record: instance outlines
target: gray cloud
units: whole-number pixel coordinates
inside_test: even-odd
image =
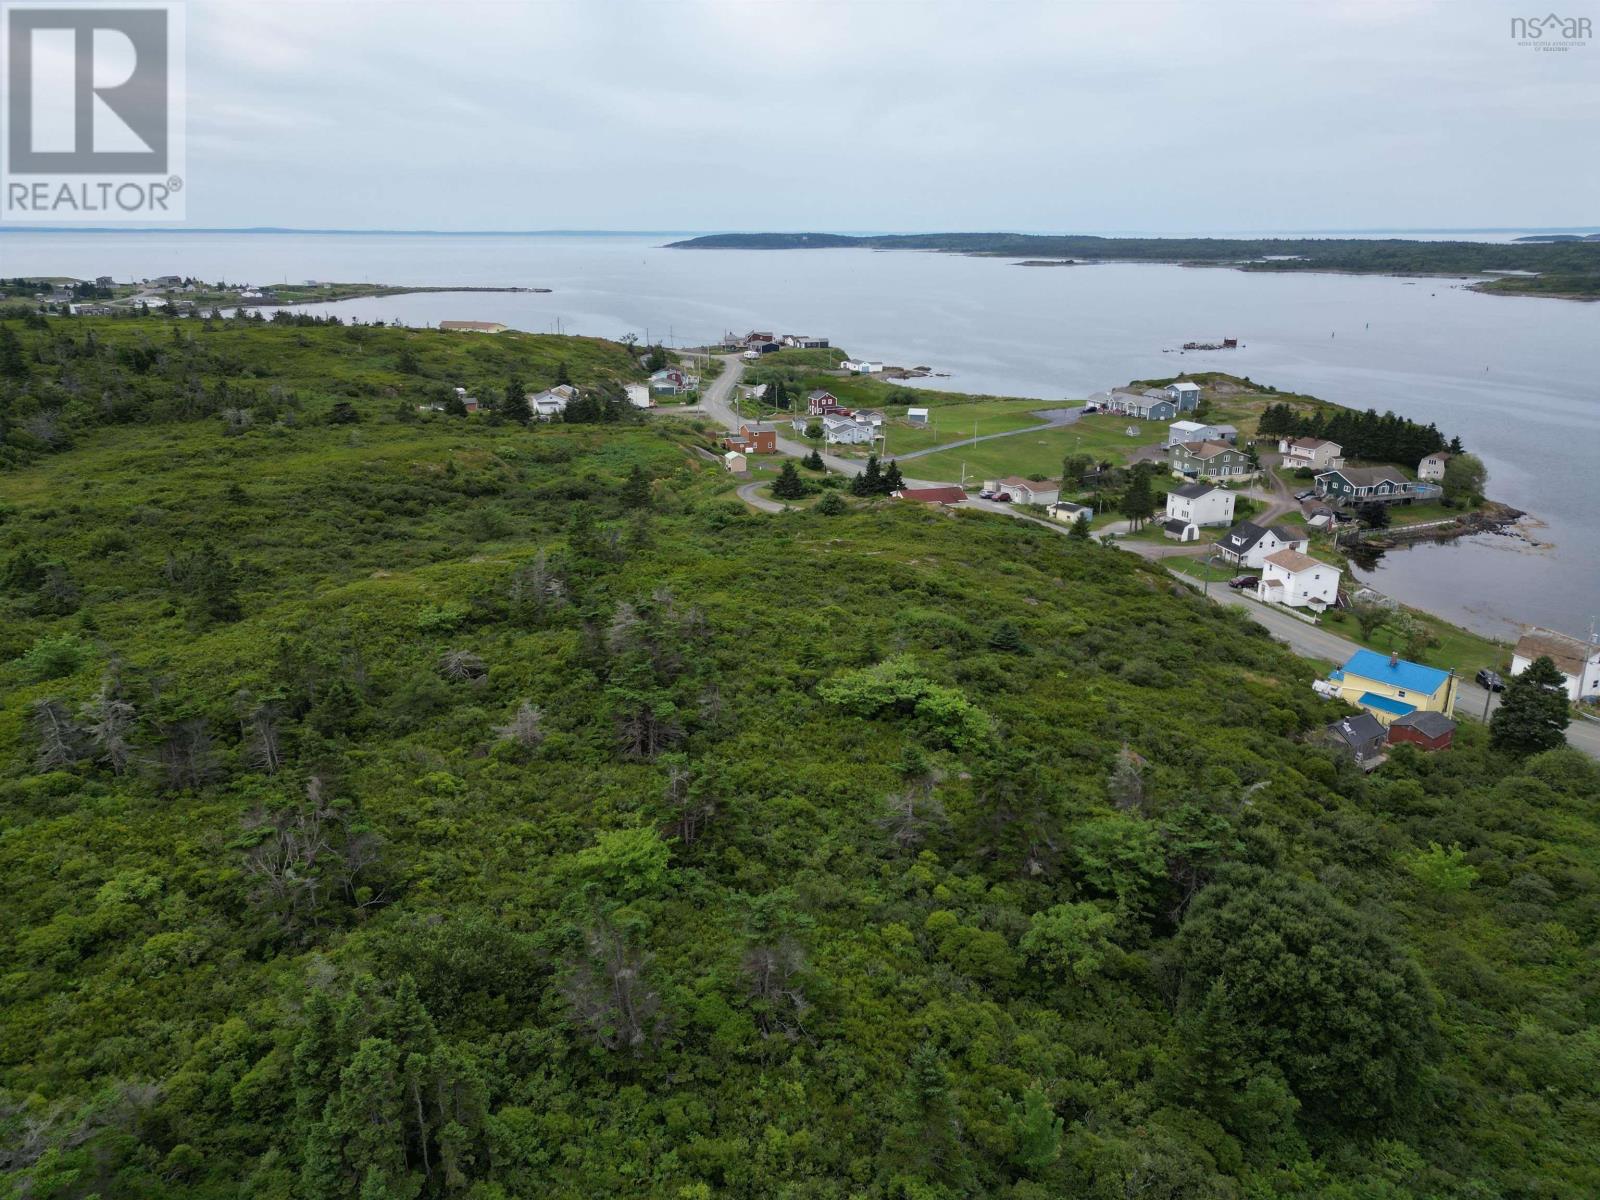
[[[598,3],[322,2],[247,4],[209,0],[188,9],[191,224],[427,228],[1242,230],[1593,223],[1599,185],[1600,43],[1564,54],[1531,53],[1512,42],[1509,5],[1426,3],[959,3]]]

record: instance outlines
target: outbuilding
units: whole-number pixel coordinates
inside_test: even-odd
[[[1450,749],[1457,723],[1439,711],[1418,710],[1395,718],[1390,724],[1388,730],[1388,741],[1392,744],[1406,743],[1416,745],[1431,752]]]

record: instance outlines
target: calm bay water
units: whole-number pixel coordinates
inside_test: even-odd
[[[967,391],[1048,398],[1076,397],[1135,378],[1217,369],[1357,407],[1389,408],[1457,435],[1489,465],[1491,494],[1535,515],[1537,548],[1511,538],[1483,537],[1392,552],[1362,577],[1399,598],[1498,637],[1529,621],[1583,634],[1600,611],[1600,509],[1591,486],[1600,452],[1600,304],[1478,295],[1458,280],[1246,273],[1149,264],[1043,267],[928,253],[827,250],[787,252],[666,250],[660,235],[38,234],[0,234],[0,273],[140,277],[171,273],[261,283],[305,280],[550,287],[551,294],[433,294],[352,301],[322,308],[345,315],[422,325],[448,318],[496,320],[517,328],[617,337],[630,332],[687,346],[751,327],[820,334],[863,356],[950,372],[938,385]],[[1241,338],[1237,352],[1162,353],[1183,341]]]

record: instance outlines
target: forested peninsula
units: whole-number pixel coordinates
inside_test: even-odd
[[[1582,240],[1533,243],[1502,243],[1343,238],[1123,238],[1002,233],[952,233],[854,236],[816,233],[747,233],[708,235],[671,243],[673,248],[783,250],[841,248],[937,251],[975,255],[1084,262],[1155,262],[1197,266],[1223,266],[1250,271],[1472,276],[1504,272],[1529,272],[1481,281],[1476,289],[1495,294],[1521,294],[1580,299],[1600,299],[1600,243]]]

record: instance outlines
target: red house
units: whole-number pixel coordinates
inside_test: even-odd
[[[818,389],[810,392],[807,398],[807,410],[809,416],[852,415],[852,410],[844,408],[833,394],[825,390]]]
[[[1445,750],[1451,748],[1456,723],[1442,713],[1429,710],[1419,710],[1397,717],[1388,727],[1388,740],[1391,745],[1404,743],[1418,746],[1429,751]]]
[[[721,443],[725,449],[734,450],[744,453],[769,454],[777,453],[777,432],[773,429],[744,424],[737,434],[732,433],[726,434],[721,438]]]

